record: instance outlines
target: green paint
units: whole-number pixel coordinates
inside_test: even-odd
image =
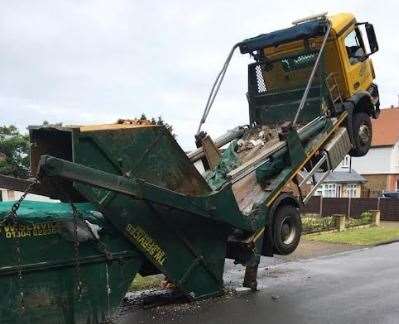
[[[218,164],[214,169],[209,171],[205,177],[210,187],[214,190],[218,190],[222,188],[225,184],[227,180],[227,174],[231,171],[239,166],[240,162],[239,157],[235,150],[236,150],[237,146],[237,140],[232,141],[222,154],[220,160]]]
[[[107,229],[102,239],[124,261],[111,263],[111,291],[117,292],[110,303],[112,313],[138,271],[143,276],[162,273],[190,298],[199,299],[221,294],[223,290],[223,270],[227,249],[230,257],[245,264],[257,259],[262,252],[262,238],[253,246],[235,247],[228,242],[228,237],[235,228],[254,233],[270,223],[270,210],[265,203],[256,206],[250,215],[244,215],[240,212],[230,184],[221,178],[214,191],[195,168],[170,134],[162,127],[140,127],[112,130],[96,130],[81,132],[79,128],[43,129],[31,130],[31,137],[35,142],[36,158],[41,157],[41,169],[45,172],[42,184],[54,178],[63,181],[63,189],[73,196],[91,203],[78,204],[86,219]],[[47,306],[47,314],[51,314],[67,323],[72,315],[76,322],[103,316],[109,312],[107,297],[102,292],[104,287],[93,283],[103,280],[106,262],[103,252],[95,242],[85,242],[80,244],[81,271],[90,286],[82,302],[74,289],[76,282],[74,254],[71,236],[62,231],[28,239],[37,242],[23,247],[23,267],[27,277],[32,274],[32,282],[44,282],[40,285],[33,285],[32,289],[56,286],[49,295],[51,300],[63,300],[62,316],[60,306]],[[270,190],[265,201],[280,190],[314,142],[315,135],[328,130],[332,125],[321,120],[305,134],[298,135],[295,130],[288,134],[286,147],[273,155],[274,164],[261,166],[257,173],[263,172],[262,178],[268,181]],[[68,204],[31,206],[27,203],[21,206],[21,215],[25,213],[27,222],[30,211],[41,215],[36,223],[71,221]],[[16,283],[17,273],[14,244],[3,245],[14,258],[12,272],[4,270],[3,276],[10,276]],[[40,318],[42,310],[41,306],[31,306],[28,316]],[[12,289],[12,300],[17,301],[19,292],[15,283]],[[58,138],[63,140],[63,145],[49,145],[49,139],[56,142]],[[99,219],[93,219],[99,210],[104,216]],[[25,259],[25,255],[31,255],[34,260]],[[55,280],[61,273],[64,280]],[[40,265],[38,260],[47,261]],[[62,194],[54,192],[55,196]]]
[[[13,226],[6,223],[0,229],[0,254],[2,258],[0,269],[0,285],[2,293],[0,299],[0,323],[97,323],[108,317],[115,311],[143,261],[142,254],[133,250],[130,243],[115,232],[114,228],[89,204],[76,204],[83,219],[101,226],[100,238],[112,255],[108,262],[105,258],[102,247],[94,240],[80,243],[79,251],[80,277],[82,284],[82,294],[79,299],[76,290],[77,282],[76,261],[71,237],[64,234],[66,228],[73,223],[70,206],[63,203],[47,203],[24,201],[18,212],[18,227],[24,228],[30,235],[21,236],[19,240],[21,248],[21,263],[19,265],[16,250],[16,242],[14,238],[8,238],[4,235],[6,226]],[[38,234],[38,229],[29,231],[25,229],[41,225],[44,229],[45,224],[55,224],[56,231],[40,235],[33,235],[34,231]],[[0,218],[4,219],[10,208],[10,202],[1,202],[0,207]],[[22,270],[22,278],[18,280],[18,270],[20,266]],[[23,301],[19,292],[23,292]],[[111,288],[108,294],[108,284]],[[22,311],[22,302],[25,308]]]

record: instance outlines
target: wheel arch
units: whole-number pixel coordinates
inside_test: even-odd
[[[274,243],[273,236],[272,232],[274,224],[274,216],[277,210],[281,207],[286,205],[290,205],[296,208],[300,209],[300,204],[298,201],[291,193],[283,192],[276,198],[270,207],[268,214],[269,216],[268,224],[264,233],[263,245],[262,250],[262,255],[267,256],[274,256]]]
[[[374,104],[373,105],[373,100],[369,92],[367,91],[359,91],[346,100],[347,101],[351,103],[353,108],[352,112],[355,113],[360,112],[364,112],[368,114],[370,116],[374,118],[377,118],[377,110]]]
[[[300,205],[297,199],[290,193],[283,192],[285,193],[281,193],[273,203],[270,209],[270,214],[272,218],[276,210],[280,207],[284,205],[290,205],[297,208],[300,208]]]

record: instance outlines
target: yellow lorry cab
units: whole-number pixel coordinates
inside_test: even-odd
[[[370,56],[379,50],[373,25],[367,22],[358,22],[352,13],[341,13],[330,16],[324,14],[306,18],[293,22],[293,26],[244,40],[238,45],[242,54],[249,53],[256,61],[248,66],[248,98],[251,123],[258,124],[276,125],[299,116],[298,123],[303,124],[322,114],[332,117],[340,115],[344,111],[348,112],[349,133],[354,147],[350,154],[354,156],[362,156],[366,154],[371,142],[371,118],[377,118],[379,113],[379,97],[378,86],[374,83],[375,73]]]

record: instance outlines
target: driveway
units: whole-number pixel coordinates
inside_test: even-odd
[[[399,318],[399,242],[394,244],[343,252],[332,255],[292,262],[265,258],[259,272],[259,291],[255,293],[233,294],[201,302],[176,305],[161,306],[148,309],[137,309],[121,314],[116,323],[199,323],[249,323],[253,324],[282,323],[397,323]],[[242,272],[228,265],[226,284],[231,287],[238,286],[242,277]]]

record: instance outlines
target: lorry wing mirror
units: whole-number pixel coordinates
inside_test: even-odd
[[[370,54],[372,54],[378,51],[378,49],[379,49],[377,40],[373,25],[369,23],[365,23],[365,28],[369,44],[370,50]]]
[[[378,46],[377,38],[375,33],[373,25],[367,22],[361,22],[363,23],[358,23],[356,24],[358,28],[362,35],[364,45],[365,53],[365,59],[369,57],[372,54],[378,51],[379,47]]]

